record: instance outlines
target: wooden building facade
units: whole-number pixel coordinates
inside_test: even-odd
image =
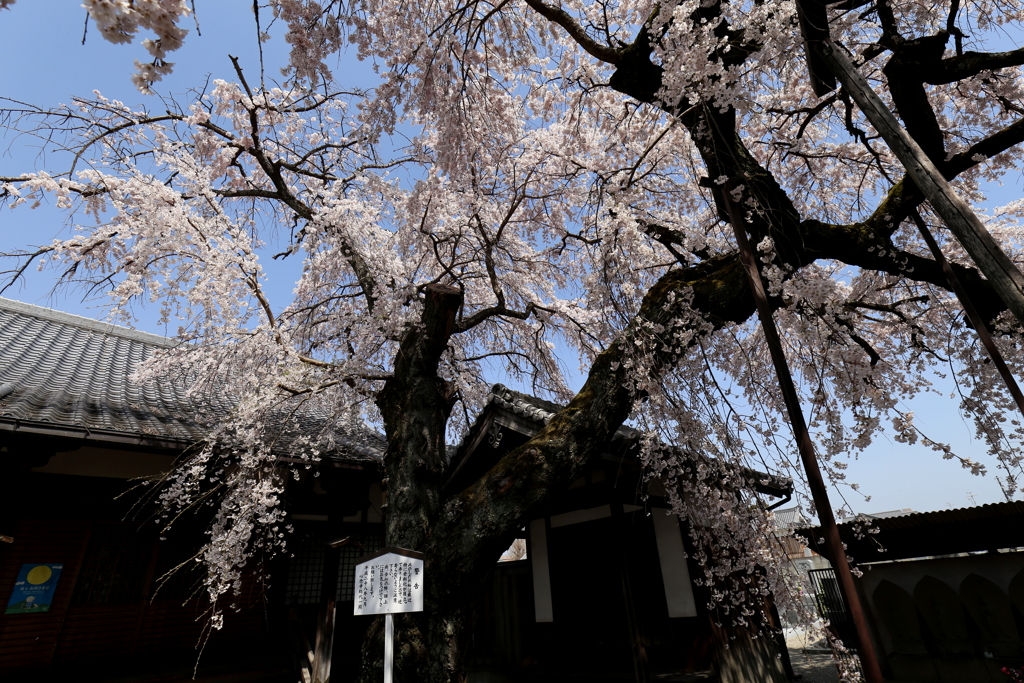
[[[358,661],[358,648],[370,619],[351,616],[354,559],[383,545],[381,470],[385,441],[373,432],[339,435],[340,448],[288,486],[286,503],[294,530],[289,554],[253,571],[223,630],[204,635],[205,607],[200,566],[192,558],[203,539],[204,519],[180,522],[164,542],[155,523],[130,514],[138,479],[162,476],[185,449],[203,440],[206,431],[190,417],[197,413],[182,381],[153,382],[142,388],[128,381],[133,369],[155,349],[171,346],[171,340],[0,298],[0,466],[6,493],[0,504],[0,535],[14,542],[0,544],[0,598],[6,606],[24,564],[61,564],[62,572],[48,612],[0,615],[0,676],[6,681],[74,671],[76,680],[101,680],[119,671],[142,682],[148,676],[191,675],[200,645],[206,648],[198,672],[251,670],[253,680],[298,682],[328,599],[337,603],[331,680],[350,681]],[[774,643],[718,627],[688,554],[688,531],[671,515],[660,483],[645,484],[635,452],[636,433],[622,427],[601,456],[542,515],[524,523],[528,559],[497,566],[491,586],[479,597],[470,667],[474,679],[497,675],[520,681],[547,681],[590,672],[638,682],[673,673],[706,674],[725,683],[786,680]],[[536,433],[560,406],[495,385],[488,402],[462,443],[454,451],[448,490],[458,490],[488,470],[498,458]],[[769,496],[786,496],[790,483],[751,471],[748,482]],[[160,577],[183,562],[187,568],[157,590]],[[220,397],[206,397],[206,408],[231,409]],[[349,538],[344,546],[330,548],[330,541]]]
[[[635,449],[639,434],[622,426],[599,458],[540,517],[530,520],[523,530],[528,541],[528,560],[519,567],[499,567],[478,628],[481,642],[474,658],[476,667],[498,669],[513,680],[534,681],[562,680],[569,675],[640,681],[675,675],[734,683],[784,681],[791,675],[784,643],[716,625],[719,619],[707,610],[708,590],[693,580],[702,570],[693,563],[687,528],[669,511],[665,489],[657,479],[646,484]],[[537,433],[561,406],[496,385],[486,406],[456,452],[449,486],[456,490],[488,470],[502,455]],[[791,482],[744,469],[739,476],[765,495],[783,498],[791,492]]]
[[[0,678],[6,682],[67,674],[77,681],[110,680],[191,679],[193,674],[250,671],[250,681],[295,681],[285,605],[303,606],[309,581],[300,563],[279,558],[273,566],[253,567],[219,631],[209,631],[202,568],[192,559],[205,538],[206,518],[181,517],[163,542],[149,506],[132,511],[141,494],[140,481],[162,477],[184,450],[203,440],[206,429],[192,418],[199,412],[183,381],[152,382],[141,387],[128,380],[135,367],[153,351],[174,344],[169,339],[0,298],[0,480],[5,490],[0,500],[0,599],[6,607],[15,593],[15,584],[26,565],[61,567],[46,611],[0,613]],[[378,480],[383,440],[370,433],[339,439],[344,446],[321,462],[322,478],[306,476],[288,491],[302,509],[297,526],[332,515],[368,529],[370,537],[380,536],[379,515],[374,521],[370,482]],[[335,487],[362,508],[328,510],[325,485]],[[210,397],[203,409],[229,409],[221,397]],[[184,567],[164,583],[160,578],[179,565]],[[289,579],[265,584],[265,575]]]

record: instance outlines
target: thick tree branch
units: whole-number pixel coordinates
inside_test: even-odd
[[[641,394],[629,389],[638,369],[627,362],[639,347],[649,352],[646,369],[656,374],[684,350],[665,350],[671,347],[657,336],[656,329],[673,329],[675,321],[688,320],[692,310],[714,312],[708,319],[713,328],[747,319],[755,309],[736,255],[715,258],[691,268],[668,271],[648,293],[637,316],[613,344],[597,358],[580,393],[535,436],[503,458],[489,472],[447,502],[430,544],[463,548],[466,553],[430,553],[441,564],[452,558],[452,565],[434,565],[433,570],[470,577],[492,563],[502,539],[530,516],[541,514],[541,508],[551,496],[567,487],[591,457],[599,453],[629,414]]]
[[[900,41],[894,48],[894,53],[883,69],[888,79],[888,87],[898,114],[908,132],[918,143],[935,164],[941,163],[945,157],[942,131],[924,86],[921,74],[921,65],[940,61],[949,35],[943,32],[936,36],[931,36],[909,41]]]
[[[562,9],[548,4],[540,0],[524,0],[529,6],[544,17],[560,26],[588,53],[599,60],[613,64],[618,63],[622,58],[623,51],[597,42],[583,29],[569,13]]]
[[[1024,47],[1015,50],[1003,52],[983,53],[969,51],[957,56],[920,64],[923,69],[919,76],[927,83],[935,85],[953,83],[977,75],[983,72],[1024,65]]]
[[[517,311],[506,307],[503,303],[480,310],[457,324],[455,332],[460,333],[465,332],[494,317],[503,317],[521,320],[527,320],[536,310],[550,310],[530,302],[526,306],[523,311]]]
[[[890,188],[883,199],[869,217],[857,225],[883,236],[891,236],[903,221],[907,219],[912,211],[925,201],[924,195],[908,175],[904,176]],[[947,180],[952,180],[962,173],[978,165],[983,160],[1004,152],[1024,141],[1024,119],[1022,119],[976,143],[968,149],[954,156],[944,163],[938,164],[939,169]]]

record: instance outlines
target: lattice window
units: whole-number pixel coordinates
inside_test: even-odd
[[[83,563],[76,583],[72,604],[82,605],[97,604],[132,604],[142,600],[147,575],[154,551],[154,539],[131,526],[98,524],[92,530]]]
[[[326,553],[326,539],[323,534],[317,531],[297,531],[291,542],[294,554],[289,565],[285,594],[285,602],[288,606],[315,604],[319,602],[322,583],[324,562]]]
[[[363,534],[365,535],[353,535],[352,540],[358,542],[362,547],[357,546],[354,542],[342,547],[339,565],[338,592],[337,602],[354,601],[355,562],[359,557],[377,550],[383,547],[383,539],[378,535]]]
[[[327,556],[327,538],[321,531],[297,531],[295,539],[291,543],[294,554],[290,562],[285,593],[285,603],[290,606],[319,604],[323,579],[323,571]],[[383,539],[378,534],[358,534],[351,537],[357,543],[350,543],[340,548],[336,602],[352,601],[354,597],[355,561],[360,557],[383,547]]]

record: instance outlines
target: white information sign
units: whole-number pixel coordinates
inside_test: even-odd
[[[417,552],[393,547],[385,547],[379,551],[360,558],[355,566],[354,615],[388,614],[423,611],[423,555]]]
[[[392,683],[394,650],[394,631],[393,614],[398,613],[423,611],[423,553],[394,547],[387,547],[358,559],[355,566],[354,615],[385,614],[384,683]]]

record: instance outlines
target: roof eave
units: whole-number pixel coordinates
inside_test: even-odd
[[[60,425],[47,422],[27,420],[5,417],[0,417],[0,433],[5,434],[9,437],[17,435],[30,435],[40,437],[48,437],[80,441],[83,445],[110,446],[120,448],[136,448],[148,450],[170,451],[177,454],[196,443],[192,440],[171,438],[161,436],[104,429],[95,429],[72,425]]]

